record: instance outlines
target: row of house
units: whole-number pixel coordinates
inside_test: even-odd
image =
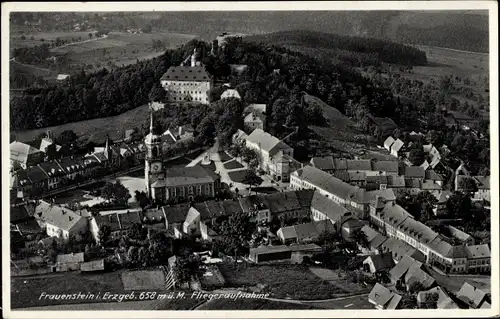
[[[443,176],[432,170],[426,170],[418,166],[412,166],[398,167],[398,163],[393,161],[381,161],[334,159],[330,157],[324,158],[313,158],[310,164],[314,167],[329,173],[344,182],[370,190],[392,188],[396,194],[407,192],[414,195],[422,191],[428,191],[432,193],[436,196],[442,191],[444,179]]]
[[[368,191],[360,187],[351,185],[332,175],[317,168],[310,166],[305,166],[291,174],[290,187],[295,190],[306,189],[314,189],[334,202],[344,207],[355,214],[357,218],[362,219],[366,218],[369,212],[369,205],[378,195],[388,201],[395,201],[396,197],[392,189],[376,190]]]
[[[423,254],[425,262],[440,268],[444,271],[450,273],[481,273],[490,271],[491,267],[490,262],[490,250],[487,244],[477,245],[453,245],[448,242],[444,236],[435,232],[427,226],[415,220],[412,215],[395,203],[379,198],[370,205],[370,223],[383,232],[383,234],[389,238],[394,238],[411,246]]]

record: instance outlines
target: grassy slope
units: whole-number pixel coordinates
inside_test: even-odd
[[[58,126],[38,129],[21,132],[12,132],[16,134],[19,141],[29,141],[35,138],[40,134],[49,129],[55,136],[65,130],[72,130],[80,137],[84,137],[95,142],[102,142],[109,133],[110,139],[118,139],[123,137],[123,132],[128,129],[132,129],[146,123],[149,116],[148,105],[144,105],[116,116],[95,119],[65,124]]]

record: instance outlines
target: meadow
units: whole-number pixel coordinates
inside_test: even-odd
[[[68,54],[72,65],[86,65],[88,69],[98,68],[102,66],[121,66],[152,58],[163,54],[165,49],[173,49],[178,47],[196,37],[195,35],[164,32],[158,32],[146,34],[134,34],[122,32],[112,32],[105,38],[100,38],[99,40],[69,45],[60,48],[54,49],[54,54]],[[164,49],[153,48],[153,40],[160,41],[164,44]]]
[[[56,70],[47,70],[45,74],[40,74],[40,70],[36,66],[24,65],[23,71],[18,67],[10,69],[13,74],[18,72],[40,76],[49,81],[53,81],[58,73],[64,73],[71,74],[83,68],[89,72],[105,67],[110,68],[123,66],[160,56],[168,49],[174,49],[195,38],[195,35],[178,33],[160,32],[137,34],[122,32],[111,32],[105,37],[89,37],[89,32],[38,32],[30,33],[26,32],[22,35],[26,38],[21,40],[21,35],[17,34],[11,36],[10,46],[11,56],[14,48],[29,47],[53,41],[58,38],[62,40],[78,40],[75,42],[50,49],[54,56],[66,55],[69,61],[65,64],[58,66]],[[162,47],[153,47],[153,41],[162,41]]]
[[[143,105],[139,107],[118,115],[109,117],[93,119],[84,121],[69,123],[57,126],[37,129],[20,132],[11,132],[11,135],[15,135],[19,141],[23,141],[28,142],[34,139],[39,135],[49,130],[56,136],[66,130],[72,130],[81,138],[85,138],[90,141],[99,142],[103,142],[108,134],[111,139],[122,139],[125,130],[132,129],[146,123],[149,117],[149,109],[148,105]]]

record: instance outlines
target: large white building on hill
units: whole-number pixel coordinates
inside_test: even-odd
[[[194,102],[205,104],[209,104],[208,93],[213,85],[213,80],[211,76],[200,62],[200,55],[196,48],[190,58],[190,65],[183,63],[179,66],[171,66],[161,78],[160,81],[162,86],[166,91],[166,100],[169,102],[179,103]]]

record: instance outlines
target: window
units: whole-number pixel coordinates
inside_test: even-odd
[[[188,188],[188,192],[190,195],[193,194],[194,190],[193,186],[191,184]]]
[[[206,185],[205,186],[205,193],[206,195],[210,195],[210,185],[208,184]]]
[[[180,187],[180,197],[184,197],[185,195],[185,187],[181,186],[183,187]]]
[[[197,195],[201,195],[202,193],[202,186],[201,185],[197,185],[197,192],[196,190]]]

